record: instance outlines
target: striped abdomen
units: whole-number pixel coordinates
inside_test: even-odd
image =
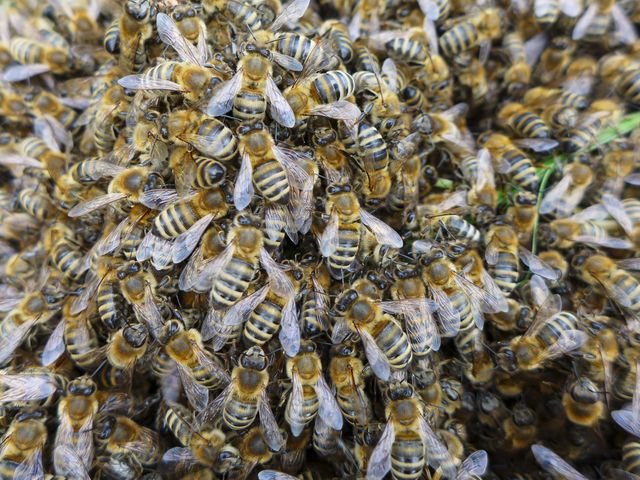
[[[391,450],[391,471],[392,475],[395,480],[417,480],[421,478],[425,464],[425,446],[418,432],[410,431],[405,431],[396,435]]]
[[[632,437],[629,437],[624,443],[622,447],[622,455],[623,467],[625,471],[635,475],[640,475],[640,440]]]
[[[376,329],[371,333],[377,346],[380,348],[387,358],[391,366],[396,369],[403,369],[412,361],[412,350],[408,338],[396,320],[389,316],[385,316],[380,322]]]
[[[237,392],[233,391],[229,396],[224,405],[222,414],[224,422],[230,429],[237,430],[243,430],[249,427],[254,421],[258,412],[258,404],[257,400],[260,396],[255,396],[253,400],[242,401]]]
[[[520,136],[531,138],[549,138],[551,135],[551,131],[541,117],[531,112],[523,112],[514,115],[509,119],[509,123],[513,130]]]
[[[122,317],[124,305],[123,299],[119,287],[118,281],[114,279],[108,279],[101,282],[96,293],[96,302],[101,321],[110,330],[115,330],[121,327],[124,319]]]
[[[572,314],[564,311],[554,314],[536,334],[536,339],[547,348],[553,346],[564,333],[565,331],[577,329],[578,319]]]
[[[516,148],[512,148],[504,153],[503,158],[510,164],[508,174],[517,185],[527,190],[537,192],[539,184],[537,174],[532,162],[523,152]]]
[[[200,219],[199,215],[194,211],[189,201],[182,201],[170,205],[159,213],[154,219],[153,230],[154,234],[165,239],[172,239],[187,231],[192,226]]]
[[[241,90],[236,94],[233,103],[232,115],[240,121],[250,121],[263,119],[265,115],[267,104],[265,95],[261,92],[253,89],[246,88]]]
[[[98,340],[95,331],[89,322],[80,318],[71,318],[67,320],[64,329],[64,341],[68,353],[74,363],[85,370],[89,370],[95,366],[98,359],[96,353],[98,346]],[[86,321],[86,325],[80,327],[79,323]],[[84,332],[89,332],[86,336]]]
[[[355,83],[353,77],[348,73],[337,70],[317,75],[312,82],[317,100],[322,103],[330,103],[342,100],[353,94],[355,87]]]
[[[368,172],[373,172],[387,169],[389,162],[387,145],[379,131],[372,125],[365,122],[361,122],[358,134],[358,141],[359,151],[364,163],[364,169]]]
[[[238,301],[246,291],[255,274],[257,267],[257,262],[253,262],[234,256],[217,277],[216,277],[211,290],[211,298],[215,305],[229,307]]]
[[[270,159],[254,167],[253,180],[258,191],[269,201],[275,203],[287,203],[289,200],[290,189],[287,175],[281,163],[274,159]]]
[[[85,257],[82,253],[77,250],[75,245],[65,240],[60,240],[54,247],[51,253],[51,260],[54,266],[69,279],[76,281],[80,279],[86,270]]]
[[[292,396],[290,396],[285,411],[285,419],[289,425],[298,427],[301,429],[310,423],[315,417],[319,408],[319,399],[313,386],[307,385],[303,385],[303,397],[302,408],[300,411],[300,416],[292,417],[290,407]]]
[[[439,43],[441,48],[445,54],[450,57],[474,47],[479,43],[479,33],[475,25],[464,22],[456,25],[444,33],[440,38]]]
[[[516,255],[508,251],[502,251],[498,253],[498,258],[495,265],[491,265],[489,269],[492,277],[501,290],[506,294],[510,294],[515,287],[519,276],[519,261]]]
[[[473,225],[457,215],[448,215],[441,219],[447,232],[451,233],[455,238],[468,242],[479,242],[481,238],[481,234]]]
[[[342,275],[346,274],[355,260],[359,248],[361,235],[361,225],[358,221],[354,223],[344,223],[340,224],[338,232],[338,244],[337,248],[333,254],[328,257],[328,266],[332,269],[332,273],[340,274]]]
[[[249,320],[245,323],[243,333],[243,340],[248,345],[262,345],[270,340],[279,328],[282,317],[283,300],[271,293],[262,303],[257,306],[251,314]]]
[[[544,26],[549,26],[556,22],[558,18],[559,14],[559,0],[535,0],[534,5],[534,12],[536,20],[538,23]]]
[[[200,151],[204,154],[221,161],[226,161],[230,160],[236,155],[238,147],[238,142],[236,137],[228,127],[216,119],[212,118],[208,118],[200,123],[195,134],[202,136],[207,138],[208,142],[206,149],[200,147]]]
[[[626,101],[635,104],[640,104],[640,68],[631,68],[622,74],[616,83],[616,92]]]

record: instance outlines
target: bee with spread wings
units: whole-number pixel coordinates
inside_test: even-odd
[[[638,36],[633,23],[623,9],[616,0],[597,0],[590,3],[576,24],[572,33],[573,40],[579,40],[590,34],[602,35],[606,34],[610,24],[612,24],[614,36],[620,41],[626,45],[630,45],[637,41]],[[608,17],[613,22],[604,22],[602,17]],[[607,27],[603,32],[603,25]]]

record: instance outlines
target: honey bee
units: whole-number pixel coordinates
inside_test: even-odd
[[[586,9],[574,27],[571,37],[575,40],[585,39],[586,40],[600,40],[609,33],[609,29],[613,26],[613,32],[617,41],[627,45],[634,43],[638,37],[634,25],[620,5],[615,0],[599,0],[590,4]]]
[[[147,49],[146,42],[151,39],[153,32],[152,20],[156,17],[156,7],[148,0],[127,0],[124,4],[124,14],[120,15],[118,22],[118,42],[120,53],[118,57],[119,66],[126,72],[139,72],[143,67],[147,59]]]
[[[329,221],[318,241],[322,255],[328,259],[327,263],[332,276],[342,278],[349,272],[354,261],[360,245],[363,226],[371,229],[378,243],[400,249],[402,245],[402,239],[393,229],[361,208],[357,197],[349,185],[334,184],[327,187],[328,198],[325,207],[325,211],[330,217]]]
[[[623,192],[626,184],[630,184],[637,183],[637,179],[633,173],[635,162],[634,156],[635,152],[632,150],[622,149],[609,152],[603,157],[604,178],[597,195],[601,197],[608,195],[615,198],[621,198]]]
[[[36,368],[16,374],[12,374],[4,373],[0,374],[0,384],[3,388],[0,394],[0,404],[19,404],[29,402],[36,402],[43,401],[44,405],[48,405],[61,393],[65,391],[67,383],[67,378],[63,375]]]
[[[146,354],[148,347],[148,332],[146,328],[143,324],[137,323],[122,328],[111,335],[106,346],[106,354],[107,360],[112,368],[110,376],[115,378],[116,382],[110,383],[129,385],[131,384],[136,365]]]
[[[97,388],[94,382],[88,377],[81,377],[69,382],[64,396],[58,404],[58,412],[59,424],[56,432],[54,452],[54,464],[57,475],[72,475],[74,471],[91,471],[94,455],[94,443],[92,431],[99,405]],[[76,453],[76,459],[64,453],[68,450]]]
[[[533,11],[536,21],[544,28],[551,26],[557,21],[560,14],[561,13],[569,17],[576,17],[581,13],[582,9],[581,2],[574,0],[535,0],[533,7]]]
[[[412,122],[412,129],[427,137],[428,142],[436,146],[442,145],[444,148],[457,149],[467,152],[473,150],[473,147],[469,144],[456,124],[456,120],[465,116],[468,109],[467,104],[461,103],[454,106],[442,112],[431,112],[427,114],[418,115]]]
[[[262,121],[253,123],[241,125],[238,129],[238,134],[240,138],[240,149],[242,160],[234,188],[234,205],[238,211],[244,210],[251,202],[254,192],[254,185],[268,202],[285,204],[289,203],[292,188],[298,191],[310,190],[312,187],[310,175],[298,163],[306,158],[301,152],[276,145]]]
[[[539,298],[537,302],[539,309],[533,322],[522,336],[517,336],[510,340],[509,345],[503,348],[498,355],[498,362],[501,368],[508,372],[534,370],[540,367],[543,363],[575,350],[587,341],[587,335],[578,328],[578,320],[572,313],[560,310],[561,301],[559,296],[550,294],[543,279],[535,274],[531,281],[534,295]]]
[[[570,38],[563,36],[557,36],[551,39],[541,55],[536,69],[534,73],[543,85],[548,85],[556,77],[562,75],[570,63],[576,48],[575,42]]]
[[[17,414],[13,419],[2,439],[2,446],[0,450],[0,476],[4,478],[44,478],[43,457],[43,451],[47,440],[46,415],[41,409],[31,411],[23,411]]]
[[[356,289],[349,289],[342,293],[336,302],[335,309],[345,317],[335,325],[332,334],[333,343],[339,343],[351,331],[358,333],[363,344],[369,365],[378,378],[386,381],[391,374],[391,370],[399,370],[404,368],[411,362],[412,356],[411,345],[406,335],[395,318],[384,313],[382,309],[371,295],[375,295],[376,286],[372,288],[368,280],[359,282],[360,286]]]
[[[262,465],[267,463],[273,458],[274,450],[277,451],[281,447],[273,448],[270,435],[264,427],[257,426],[248,430],[246,434],[242,436],[240,441],[237,446],[242,460],[242,464],[238,472],[239,478],[247,478],[256,465]]]
[[[318,73],[300,80],[284,90],[283,94],[295,116],[295,122],[299,123],[309,116],[319,116],[346,121],[354,122],[360,117],[361,113],[357,106],[349,100],[357,87],[353,77],[349,73],[338,70],[333,70],[323,73]]]
[[[11,40],[10,47],[10,51],[13,58],[21,64],[9,66],[4,73],[4,79],[8,82],[17,82],[25,80],[37,75],[44,74],[50,72],[54,74],[65,74],[73,70],[74,61],[71,56],[68,44],[49,45],[43,41],[32,38],[14,36]]]
[[[226,436],[220,429],[205,427],[196,430],[192,423],[192,416],[188,409],[178,404],[167,405],[163,418],[165,428],[169,429],[183,446],[171,448],[165,452],[162,459],[163,463],[169,464],[176,463],[198,464],[224,473],[225,465],[229,468],[239,466],[241,460],[237,449],[226,442]]]
[[[508,127],[517,135],[521,137],[532,138],[547,138],[551,137],[551,131],[544,120],[521,104],[512,102],[505,105],[498,113],[497,121],[504,126]]]
[[[152,229],[145,236],[136,251],[136,259],[141,262],[151,258],[153,266],[159,270],[166,268],[172,263],[179,263],[189,257],[197,245],[210,223],[223,217],[228,213],[229,207],[226,201],[226,193],[218,188],[199,191],[193,195],[185,198],[176,196],[174,201],[165,202],[175,192],[159,189],[153,191],[154,198],[161,198],[166,205],[154,218]],[[152,201],[150,194],[145,199]]]
[[[599,391],[598,387],[588,378],[583,376],[568,382],[563,393],[562,402],[568,419],[572,422],[578,425],[589,426],[593,426],[601,419],[605,412],[605,407],[603,397]]]
[[[348,33],[352,40],[357,40],[361,37],[366,37],[380,30],[380,19],[384,10],[384,4],[377,0],[360,0],[355,4],[351,13],[351,18],[348,27]]]
[[[111,471],[119,472],[121,462],[131,466],[141,473],[143,469],[153,467],[160,459],[159,435],[155,431],[140,425],[134,421],[122,415],[110,415],[100,421],[96,438],[96,445],[98,452],[98,462],[100,471],[108,475]]]
[[[374,479],[381,479],[390,471],[394,479],[404,478],[417,479],[421,476],[426,463],[435,469],[439,469],[443,478],[454,478],[456,474],[455,463],[447,449],[424,418],[423,413],[424,408],[411,385],[406,383],[391,383],[387,395],[388,403],[385,409],[385,415],[387,423],[378,443],[372,453],[367,469],[367,478]]]
[[[298,437],[306,426],[318,415],[323,423],[334,430],[341,430],[343,421],[341,412],[334,397],[322,375],[320,358],[315,351],[315,344],[306,340],[301,346],[299,351],[294,357],[287,359],[287,376],[292,380],[292,388],[285,411],[285,418],[290,426],[291,431],[294,437]]]
[[[331,41],[338,53],[338,55],[344,64],[350,63],[354,58],[354,50],[352,40],[349,35],[348,28],[346,24],[338,20],[326,20],[319,29],[319,34],[328,37]]]
[[[598,133],[604,128],[617,122],[622,114],[621,106],[616,102],[612,100],[596,100],[591,105],[579,118],[575,127],[569,130],[561,140],[565,151],[569,153],[575,153],[589,148],[596,142]]]
[[[593,180],[593,172],[588,166],[578,162],[576,162],[566,166],[564,170],[564,176],[553,188],[546,193],[544,198],[540,205],[539,213],[544,214],[556,212],[558,216],[563,217],[570,215],[582,200],[587,189],[591,184]]]
[[[552,475],[555,475],[576,480],[584,480],[588,479],[551,450],[540,444],[535,444],[530,447],[535,459],[542,469]]]
[[[101,6],[100,2],[94,1],[86,2],[65,2],[57,0],[51,0],[51,4],[57,11],[58,16],[57,21],[61,26],[63,30],[66,30],[71,41],[78,43],[84,42],[89,43],[93,43],[97,41],[102,33],[100,28],[97,24],[97,19],[100,13]]]
[[[499,9],[489,8],[456,20],[454,24],[449,28],[445,22],[444,27],[448,29],[440,36],[439,43],[441,49],[447,57],[453,58],[460,53],[478,46],[482,48],[492,40],[500,36],[502,29],[502,21]]]
[[[514,205],[510,206],[507,210],[507,218],[511,223],[517,235],[519,243],[524,246],[529,246],[534,226],[538,220],[537,203],[537,197],[534,193],[526,191],[522,191],[517,193],[513,201]]]
[[[228,384],[220,395],[207,406],[200,416],[200,420],[206,422],[214,418],[221,413],[226,426],[234,430],[243,430],[249,427],[259,415],[261,427],[261,436],[268,447],[274,451],[279,451],[285,443],[270,406],[266,388],[269,380],[267,357],[259,346],[253,346],[242,354],[238,366],[234,367]]]

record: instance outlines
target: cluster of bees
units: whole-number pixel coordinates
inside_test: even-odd
[[[285,5],[278,0],[6,0],[0,11],[0,392],[0,479],[292,479],[335,478],[383,480],[439,479],[640,478],[640,279],[634,271],[640,269],[640,115],[631,111],[640,104],[640,3],[636,0],[292,0]]]

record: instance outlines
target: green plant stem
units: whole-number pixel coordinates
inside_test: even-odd
[[[532,232],[531,243],[531,250],[533,254],[537,254],[538,240],[539,210],[544,194],[547,185],[551,177],[555,171],[555,166],[551,166],[543,171],[542,179],[541,180],[537,197],[536,208],[536,215]]]

